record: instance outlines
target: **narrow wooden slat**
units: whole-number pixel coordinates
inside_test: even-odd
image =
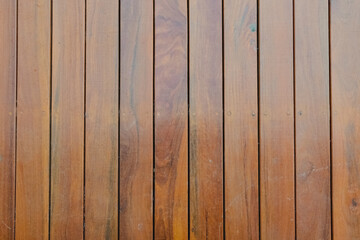
[[[0,0],[0,75],[0,174],[0,239],[13,239],[14,235],[14,216],[15,172],[15,127],[16,105],[16,11],[16,0]]]
[[[22,0],[18,0],[18,84],[17,151],[16,206],[16,239],[48,239],[49,221],[49,176],[50,122],[50,74],[51,4],[49,0],[38,0],[34,1]]]
[[[188,142],[187,85],[187,0],[156,0],[155,3],[155,198],[155,239],[186,239],[188,236]]]
[[[358,40],[360,37],[360,2],[356,0],[351,0],[347,1],[331,1],[331,68],[332,90],[332,129],[333,139],[332,143],[333,195],[333,233],[334,239],[360,239],[360,160],[359,162],[360,154],[360,93],[360,70],[359,66],[360,60],[360,49],[358,45]]]
[[[226,238],[231,239],[259,239],[259,233],[258,168],[258,133],[257,100],[257,0],[240,1],[236,0],[224,0],[224,43],[225,49],[224,58],[225,64],[224,68],[225,82],[224,88],[225,106],[225,203],[226,217],[225,221]]]
[[[329,60],[328,1],[324,0],[318,1],[305,0],[301,1],[295,1],[295,60],[296,132],[296,205],[297,239],[331,239],[331,207],[330,184],[330,117],[329,94]]]
[[[222,100],[222,0],[198,0],[189,2],[190,20],[190,64],[189,68],[190,74],[190,182],[190,221],[191,239],[223,239],[223,129]]]
[[[119,0],[113,0],[105,1],[99,0],[87,0],[86,39],[86,123],[85,156],[85,235],[86,239],[118,239],[118,115],[119,49]]]
[[[84,153],[84,74],[85,28],[85,2],[82,0],[53,0],[53,19],[52,74],[52,99],[51,140],[51,196],[50,229],[51,239],[82,239],[83,235],[83,215]]]
[[[151,239],[153,235],[153,211],[152,206],[153,190],[153,111],[153,1],[143,0],[121,0],[121,15],[120,74],[120,227],[120,239]]]
[[[260,139],[260,160],[261,176],[260,178],[261,194],[260,198],[261,202],[261,239],[295,239],[294,178],[294,134],[293,69],[293,9],[292,0],[270,0],[268,1],[260,1],[259,9],[260,39]]]

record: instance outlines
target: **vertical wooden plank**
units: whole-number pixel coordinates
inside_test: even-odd
[[[155,101],[155,165],[155,194],[156,198],[155,203],[155,239],[187,238],[188,234],[188,218],[187,214],[188,210],[188,169],[187,167],[188,157],[187,95],[187,1],[183,0],[163,1],[165,0],[155,0]]]
[[[226,238],[231,239],[259,239],[259,213],[258,190],[258,153],[257,80],[257,0],[251,0],[241,1],[233,0],[224,0],[224,43],[225,49],[224,58],[225,64],[224,68],[225,82],[224,86],[225,108],[225,206],[226,213],[225,216]]]
[[[121,55],[120,62],[120,140],[120,239],[151,239],[153,236],[153,211],[152,207],[153,189],[153,74],[153,1],[143,0],[121,0],[121,38],[120,51]]]
[[[0,239],[13,239],[14,235],[14,221],[15,167],[15,131],[16,101],[16,10],[16,0],[0,0],[0,75],[0,159]]]
[[[359,160],[360,156],[360,113],[359,109],[360,103],[360,70],[359,66],[360,62],[360,49],[358,45],[358,40],[360,36],[360,2],[355,0],[347,1],[331,1],[331,68],[332,90],[332,132],[333,136],[332,146],[333,180],[333,233],[334,239],[360,239],[360,162]]]
[[[296,121],[296,205],[297,239],[331,239],[331,207],[330,184],[330,117],[329,94],[329,57],[328,4],[327,0],[316,1],[308,0],[295,1],[295,55]]]
[[[101,0],[87,0],[86,39],[86,109],[85,170],[85,233],[86,239],[118,239],[118,108],[119,80],[118,76],[119,62],[119,0],[113,0],[103,1]]]
[[[53,0],[53,36],[52,83],[52,114],[51,125],[52,129],[51,138],[51,202],[50,229],[51,239],[82,239],[83,235],[83,218],[84,152],[84,78],[85,18],[85,1],[81,0]]]
[[[261,239],[295,239],[294,179],[294,123],[293,78],[293,9],[292,0],[271,0],[269,1],[260,1],[259,11],[260,9],[260,40],[260,109],[261,113],[260,120],[260,161],[261,175],[260,179],[261,193],[261,217]]]
[[[49,221],[49,176],[50,122],[50,74],[51,4],[49,0],[18,0],[18,82],[17,153],[16,208],[17,212],[16,217],[16,238],[21,239],[48,239]]]
[[[155,0],[155,7],[155,122],[155,224],[155,239],[186,239],[188,236],[188,143],[187,70],[187,0]]]
[[[189,2],[190,20],[190,94],[190,219],[191,239],[223,239],[223,151],[222,78],[222,0],[198,0]]]

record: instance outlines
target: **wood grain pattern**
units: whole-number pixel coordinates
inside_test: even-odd
[[[49,223],[49,164],[50,160],[49,156],[50,146],[50,71],[51,7],[50,0],[36,0],[32,1],[24,0],[18,0],[18,50],[20,54],[18,56],[18,90],[17,121],[17,153],[16,208],[17,212],[16,217],[16,239],[48,239]]]
[[[0,159],[0,239],[14,239],[14,217],[15,211],[14,206],[15,196],[15,141],[16,93],[16,17],[17,7],[16,0],[0,0],[0,75]]]
[[[225,64],[224,68],[225,80],[224,88],[225,102],[225,177],[225,208],[226,212],[225,216],[226,238],[231,239],[259,239],[259,213],[258,190],[258,154],[257,79],[257,1],[251,0],[244,1],[230,0],[224,2],[224,28]]]
[[[222,0],[198,0],[189,2],[190,20],[190,30],[189,34],[190,38],[190,64],[189,68],[190,74],[190,186],[190,219],[191,239],[223,239],[223,145],[222,72]]]
[[[87,0],[86,55],[86,116],[85,161],[85,235],[86,239],[118,239],[118,122],[119,66],[119,0],[113,0],[105,1],[99,0]]]
[[[329,93],[329,55],[328,0],[317,1],[305,0],[295,2],[295,60],[296,132],[296,227],[297,239],[331,239],[331,207],[330,184],[330,116]]]
[[[120,64],[120,142],[120,239],[151,239],[153,235],[153,211],[152,206],[153,190],[153,105],[153,1],[143,0],[121,0],[121,36],[120,53],[121,53]]]
[[[269,1],[260,1],[259,12],[260,10],[260,40],[260,114],[260,162],[261,174],[260,181],[261,194],[260,198],[261,204],[261,224],[261,239],[295,239],[294,180],[294,123],[293,78],[293,27],[292,0],[271,0]]]
[[[333,136],[332,146],[333,180],[333,233],[334,239],[360,239],[360,164],[359,160],[360,154],[360,113],[359,109],[360,103],[360,70],[359,66],[360,58],[360,50],[357,39],[360,37],[360,2],[355,0],[347,1],[331,1],[331,68],[332,90],[332,132]]]
[[[84,159],[84,66],[85,44],[85,2],[81,0],[53,0],[53,42],[52,51],[52,94],[51,145],[51,190],[50,229],[51,239],[82,239],[83,233]]]
[[[187,0],[155,0],[155,7],[155,122],[155,224],[155,239],[186,239],[188,236],[188,146],[187,81]]]

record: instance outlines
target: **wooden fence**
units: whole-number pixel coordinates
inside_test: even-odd
[[[324,239],[347,240],[360,238],[360,0],[77,0],[0,0],[0,239],[202,239],[238,239],[301,240]]]

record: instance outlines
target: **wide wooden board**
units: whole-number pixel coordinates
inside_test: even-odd
[[[50,226],[50,235],[51,239],[83,239],[83,209],[84,187],[84,98],[85,36],[85,2],[82,0],[53,0],[53,25],[52,48],[52,108],[51,131],[51,175]]]
[[[222,0],[198,0],[189,2],[189,19],[190,27],[189,32],[190,42],[189,65],[190,123],[190,223],[190,239],[223,239],[224,224],[223,211],[223,97],[222,38]]]
[[[51,66],[50,62],[51,54],[51,2],[48,0],[37,0],[33,1],[23,0],[18,0],[18,54],[18,86],[17,91],[18,95],[17,108],[17,146],[16,191],[16,239],[48,239],[49,231],[49,188],[50,136],[50,104]]]
[[[119,0],[113,0],[105,1],[99,0],[87,0],[86,13],[86,111],[85,148],[85,239],[118,239],[118,123],[119,77]]]
[[[121,0],[121,16],[120,71],[120,189],[120,239],[151,239],[153,236],[153,1],[143,0]]]
[[[175,0],[171,1],[163,0],[156,0],[155,3],[155,143],[155,223],[155,239],[186,239],[188,236],[188,117],[187,110],[188,93],[187,83],[188,79],[187,62],[187,58],[188,54],[187,49],[187,0]]]
[[[260,51],[259,56],[260,64],[259,68],[260,76],[260,187],[261,239],[295,239],[295,198],[294,194],[295,190],[294,177],[294,121],[293,70],[293,0],[270,0],[259,2]]]

